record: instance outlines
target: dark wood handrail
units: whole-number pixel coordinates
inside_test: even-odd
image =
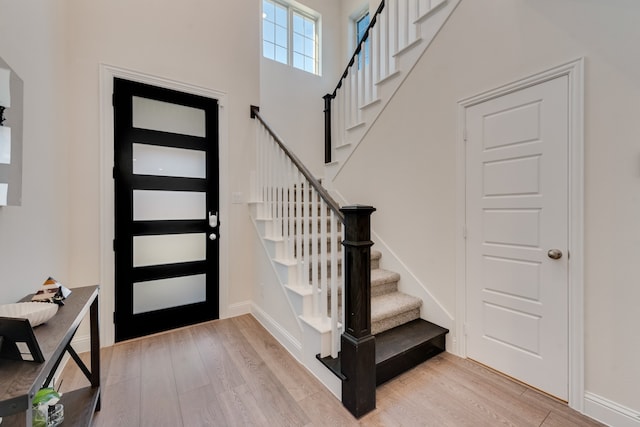
[[[340,207],[337,202],[333,199],[327,191],[311,173],[308,169],[290,149],[286,146],[282,140],[266,122],[260,114],[258,106],[251,106],[251,118],[256,118],[260,121],[267,131],[283,151],[296,167],[303,175],[320,196],[327,204],[341,222],[344,223],[344,214],[340,211]]]
[[[348,76],[349,70],[355,62],[356,57],[361,53],[362,47],[368,38],[370,31],[376,24],[378,15],[381,13],[385,6],[385,0],[382,0],[370,22],[363,36],[350,59],[336,87],[333,92],[329,94],[333,100],[336,96],[337,92],[342,85],[343,80]]]
[[[331,113],[331,102],[336,96],[338,91],[341,87],[345,78],[348,76],[350,68],[354,65],[356,58],[360,53],[369,36],[371,30],[376,24],[378,15],[381,13],[385,6],[385,0],[382,0],[370,22],[362,38],[359,42],[345,69],[340,78],[336,87],[331,94],[330,92],[324,96],[325,137],[325,164],[331,163],[332,159]]]

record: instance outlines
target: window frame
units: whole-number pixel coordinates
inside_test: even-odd
[[[364,19],[368,18],[367,24],[365,30],[369,27],[370,21],[370,12],[368,7],[363,9],[360,13],[353,18],[353,22],[354,42],[354,47],[353,51],[355,51],[361,40],[364,36],[364,32],[360,37],[359,25]],[[369,64],[370,48],[370,38],[367,38],[361,51],[361,56],[359,57],[358,66],[359,69]]]
[[[310,9],[294,2],[290,2],[279,0],[262,0],[261,38],[261,45],[262,57],[283,64],[291,66],[293,68],[319,76],[321,75],[321,36],[321,15]],[[285,9],[287,14],[287,26],[286,30],[287,36],[287,44],[286,49],[287,63],[276,59],[275,48],[274,49],[274,58],[265,55],[265,42],[274,44],[276,47],[275,38],[273,43],[265,40],[265,27],[266,13],[264,7],[265,3],[270,3],[277,7],[281,7]],[[294,38],[296,34],[294,27],[294,18],[297,14],[304,20],[308,20],[312,22],[314,26],[314,38],[313,42],[314,54],[313,58],[308,56],[303,53],[303,58],[311,58],[313,61],[313,71],[308,70],[294,65],[294,55],[301,52],[294,52]],[[309,40],[306,36],[302,35],[304,40]],[[274,18],[274,25],[277,25]]]
[[[361,38],[359,32],[359,23],[364,20],[364,19],[369,17],[370,13],[368,9],[369,8],[362,10],[358,15],[353,18],[353,21],[355,28],[354,30],[355,42],[356,47]],[[367,23],[367,27],[369,26],[370,20]]]

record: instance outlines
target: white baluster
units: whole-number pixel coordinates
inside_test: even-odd
[[[369,102],[375,101],[377,97],[376,84],[378,80],[379,67],[378,63],[379,59],[379,34],[376,24],[370,32],[369,43],[369,62],[368,66],[370,91],[369,95],[370,99]]]
[[[338,271],[337,267],[338,263],[338,251],[337,222],[335,213],[331,210],[330,215],[330,243],[331,271],[330,275],[331,291],[331,327],[332,333],[331,356],[336,359],[340,346],[340,334],[338,328],[339,319],[338,318]],[[344,276],[344,264],[343,267],[343,272],[342,276]],[[342,293],[344,297],[344,287]],[[344,301],[342,306],[344,309]]]
[[[341,117],[343,118],[343,124],[342,128],[345,133],[344,139],[342,141],[343,144],[347,142],[346,137],[346,130],[350,125],[350,95],[351,97],[350,82],[351,80],[349,75],[342,80],[342,86],[340,90],[342,99],[341,105],[342,111]]]
[[[311,235],[311,243],[309,246],[310,249],[311,265],[310,271],[311,275],[311,280],[313,292],[313,302],[314,316],[321,316],[320,308],[319,295],[318,252],[318,212],[317,201],[318,195],[316,191],[309,188],[311,198],[310,203],[311,216],[310,214],[309,216]]]
[[[290,215],[289,208],[290,204],[290,192],[291,168],[289,159],[285,157],[283,160],[283,182],[282,186],[283,198],[283,238],[284,252],[283,256],[285,260],[290,260],[290,225],[289,221]]]
[[[381,41],[381,15],[378,15],[376,25],[371,29],[370,54],[370,61],[372,65],[372,83],[375,92],[376,84],[380,79],[383,72],[382,66],[381,55],[382,42]]]
[[[276,214],[275,227],[276,231],[275,236],[277,238],[282,238],[282,226],[281,228],[282,215],[281,185],[282,170],[281,169],[282,156],[283,154],[280,149],[275,152],[274,175],[275,180],[274,184],[275,190],[275,216]]]
[[[351,80],[350,84],[351,90],[351,97],[350,114],[351,116],[350,125],[353,126],[357,125],[359,122],[359,114],[358,116],[359,108],[359,94],[358,73],[357,69],[352,69],[350,73]]]
[[[276,237],[283,239],[283,211],[284,207],[283,196],[283,191],[284,185],[283,181],[284,161],[285,154],[282,150],[278,150],[276,154],[276,158],[277,162],[275,170],[276,174],[276,214],[277,218],[276,225]]]
[[[336,142],[343,146],[346,142],[346,129],[347,125],[346,114],[347,116],[346,98],[347,98],[344,84],[346,84],[346,80],[338,93],[338,101],[337,103],[339,112],[338,113],[339,137],[338,135],[339,140]]]
[[[408,7],[409,9],[408,0],[398,0],[398,51],[400,51],[406,47],[409,43],[408,28],[409,14]]]
[[[307,181],[304,178],[303,182],[302,195],[301,199],[302,205],[301,215],[302,219],[302,229],[303,237],[302,248],[303,270],[303,283],[308,286],[310,285],[309,268],[309,255],[310,239],[308,213],[308,204],[309,200],[308,194],[309,190]]]
[[[366,59],[367,56],[366,53],[363,56],[363,80],[364,80],[363,84],[364,88],[363,93],[363,104],[361,105],[366,105],[372,101],[371,94],[371,62],[370,53],[368,61]],[[366,51],[369,51],[370,47],[370,38],[367,46]]]
[[[278,200],[277,181],[278,173],[277,166],[279,153],[278,153],[276,144],[275,140],[273,140],[271,156],[271,194],[272,200],[271,213],[272,235],[273,239],[277,239],[278,235],[278,229],[277,225],[278,219]]]
[[[265,140],[265,188],[265,219],[269,219],[271,214],[271,209],[270,190],[269,192],[270,184],[271,166],[270,162],[271,146],[271,138]]]
[[[390,40],[389,29],[389,6],[386,6],[378,17],[378,21],[377,25],[380,36],[380,56],[379,60],[380,70],[379,81],[385,78],[390,74],[389,67],[390,50],[389,47]]]
[[[277,167],[278,149],[276,145],[276,141],[273,140],[271,156],[271,187],[272,207],[271,211],[272,225],[272,236],[277,239],[278,235],[277,226],[278,216],[277,186],[277,178],[278,174]]]
[[[345,99],[342,93],[342,89],[339,89],[336,93],[336,95],[331,102],[331,132],[333,145],[332,150],[342,145],[343,137],[342,133],[344,129],[344,110],[342,106],[342,101]]]
[[[409,28],[409,43],[415,42],[419,37],[419,32],[420,26],[415,23],[419,17],[419,0],[409,0],[409,18],[407,23]]]
[[[388,56],[389,60],[388,67],[388,74],[391,75],[396,71],[396,67],[395,54],[399,51],[398,39],[399,35],[398,24],[398,0],[390,0],[387,6],[388,28],[388,38],[389,42],[388,47]]]
[[[327,277],[327,271],[328,267],[327,260],[327,248],[328,244],[327,225],[327,205],[322,199],[319,204],[320,214],[320,232],[319,241],[320,263],[320,287],[321,291],[320,298],[320,312],[322,316],[326,316],[328,313],[328,300]]]
[[[267,160],[268,148],[269,140],[266,133],[266,130],[263,129],[263,136],[261,140],[262,158],[262,203],[263,208],[262,211],[262,218],[266,218],[268,211],[267,182],[268,172],[268,164]]]
[[[262,182],[262,171],[263,167],[262,152],[262,142],[261,135],[262,127],[259,121],[257,119],[256,122],[256,175],[255,201],[259,202],[257,215],[262,216],[263,203]]]
[[[302,195],[303,191],[302,186],[302,176],[298,171],[297,175],[296,186],[296,253],[298,280],[298,285],[305,285],[304,276],[303,242],[302,205]]]
[[[418,18],[421,17],[431,9],[431,0],[419,0],[418,5]]]
[[[360,123],[360,114],[361,108],[365,103],[365,93],[366,89],[365,80],[365,74],[364,57],[363,50],[358,57],[359,61],[362,60],[362,68],[353,70],[356,72],[358,87],[358,92],[357,103],[356,107],[358,116],[356,123]]]
[[[268,165],[267,157],[268,153],[268,148],[269,141],[266,136],[266,132],[267,131],[263,130],[264,135],[262,141],[262,163],[263,167],[262,176],[262,187],[263,213],[262,217],[267,219],[269,204],[267,191]]]

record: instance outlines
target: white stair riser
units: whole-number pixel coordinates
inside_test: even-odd
[[[310,292],[305,292],[300,290],[293,287],[287,286],[287,295],[288,295],[296,313],[300,316],[310,316],[312,311],[312,297]]]
[[[290,286],[295,286],[300,284],[297,281],[297,265],[290,265],[279,262],[276,260],[274,263],[279,278],[281,283],[285,283]]]
[[[323,354],[323,348],[330,348],[330,337],[328,333],[320,332],[315,328],[303,321],[303,343],[302,341],[304,363],[307,368],[311,370],[316,377],[339,399],[342,400],[342,382],[335,375],[316,359],[316,354]]]

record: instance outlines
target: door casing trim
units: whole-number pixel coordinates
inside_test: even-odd
[[[532,86],[566,75],[569,81],[568,101],[569,105],[569,163],[568,168],[569,190],[569,233],[568,296],[568,337],[568,375],[569,379],[568,390],[569,406],[580,412],[584,412],[584,58],[580,58],[508,84],[459,101],[458,106],[458,127],[456,147],[456,292],[456,312],[454,352],[462,357],[467,357],[465,334],[466,312],[466,242],[465,238],[466,222],[466,154],[465,141],[466,109],[474,105]]]
[[[229,218],[229,201],[228,162],[229,155],[228,134],[228,115],[226,105],[228,105],[228,95],[224,92],[188,84],[164,78],[101,63],[99,67],[100,92],[99,96],[100,108],[100,249],[100,269],[101,301],[100,306],[101,340],[102,346],[111,346],[115,340],[115,331],[113,317],[115,306],[115,280],[114,276],[115,260],[113,249],[114,229],[114,183],[113,179],[114,155],[114,115],[112,102],[113,80],[116,77],[160,87],[211,98],[218,99],[219,151],[219,214],[221,218]],[[219,270],[219,318],[227,318],[228,294],[229,260],[228,229],[223,227],[220,231]]]

